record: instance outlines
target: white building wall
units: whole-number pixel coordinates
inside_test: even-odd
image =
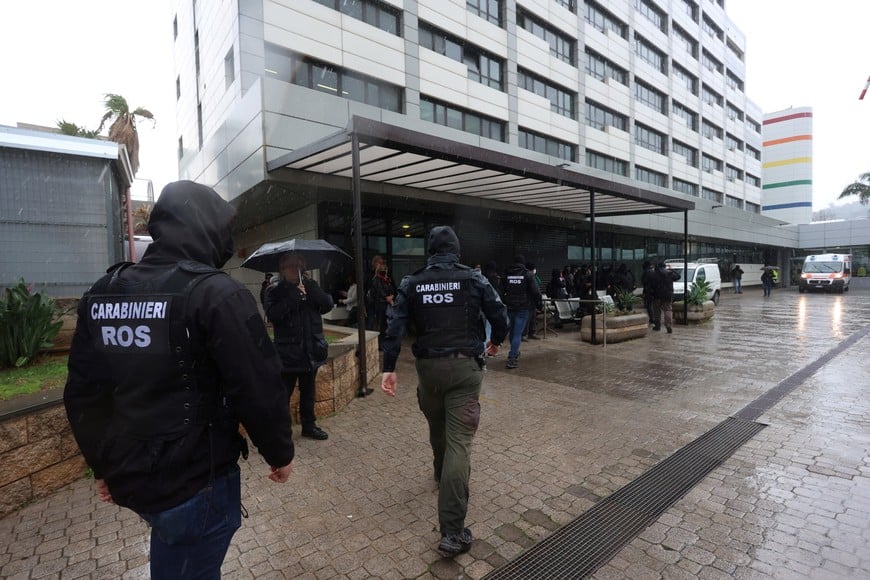
[[[812,222],[812,110],[809,106],[768,113],[764,117],[762,169],[763,173],[763,214],[795,224],[808,223]]]

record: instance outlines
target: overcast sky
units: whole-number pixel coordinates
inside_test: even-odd
[[[0,93],[0,124],[14,126],[17,121],[52,126],[61,118],[95,130],[102,115],[102,94],[122,94],[133,108],[141,106],[150,110],[158,120],[155,128],[148,122],[140,124],[140,178],[153,180],[156,192],[177,176],[174,77],[169,0],[0,0],[0,74],[5,89]],[[857,99],[870,73],[870,62],[864,63],[870,41],[865,30],[870,20],[870,0],[726,0],[726,12],[747,38],[745,91],[766,113],[805,105],[813,108],[814,210],[831,205],[845,186],[870,169],[870,141],[864,136],[870,126],[870,94],[864,102]],[[136,185],[144,191],[144,181]]]

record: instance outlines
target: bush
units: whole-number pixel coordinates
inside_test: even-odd
[[[710,283],[706,280],[693,282],[686,297],[686,302],[690,305],[701,305],[708,300],[707,296],[710,290]]]
[[[0,303],[0,368],[22,367],[31,362],[40,349],[50,348],[62,325],[58,319],[60,314],[53,299],[40,293],[31,293],[31,289],[26,285],[23,279],[19,279],[18,284],[5,290]]]
[[[615,288],[614,290],[613,297],[616,309],[622,312],[632,312],[634,307],[639,301],[639,297],[630,290],[625,290],[621,288]]]

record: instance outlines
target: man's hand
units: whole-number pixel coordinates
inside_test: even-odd
[[[271,480],[277,483],[284,483],[287,481],[293,470],[293,463],[292,461],[285,466],[277,468],[273,466],[270,467],[271,471],[270,475],[267,477]]]
[[[97,479],[96,482],[98,500],[109,503],[114,503],[110,492],[107,485],[103,479]]]
[[[486,344],[485,354],[490,356],[494,356],[498,353],[499,349],[499,346],[490,342]]]
[[[396,396],[397,380],[397,376],[395,372],[384,372],[382,376],[382,380],[381,387],[383,392],[392,397]]]

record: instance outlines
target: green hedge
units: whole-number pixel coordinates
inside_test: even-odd
[[[0,368],[22,367],[31,362],[40,350],[51,347],[62,325],[59,312],[53,299],[39,292],[31,293],[31,289],[22,278],[14,287],[6,288],[0,301]]]

